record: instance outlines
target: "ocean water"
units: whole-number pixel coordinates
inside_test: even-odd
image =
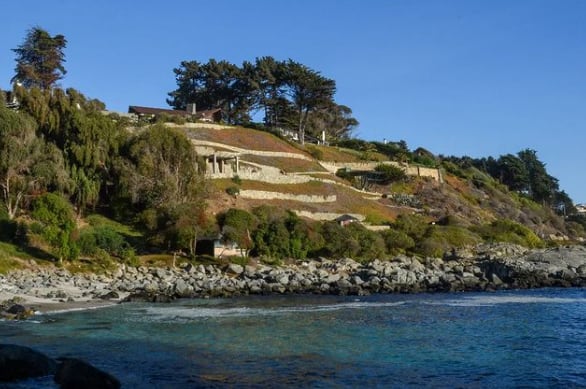
[[[27,345],[54,357],[65,356],[80,357],[118,377],[125,388],[270,387],[328,388],[335,387],[415,388],[420,387],[447,388],[586,388],[586,289],[541,289],[526,291],[505,291],[493,293],[382,295],[362,297],[306,296],[251,297],[228,299],[180,300],[171,304],[126,304],[92,310],[64,312],[40,315],[27,322],[0,322],[0,342]],[[4,386],[8,388],[56,388],[49,377]]]

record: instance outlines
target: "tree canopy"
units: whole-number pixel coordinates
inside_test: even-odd
[[[46,31],[39,27],[34,27],[28,31],[27,35],[23,43],[13,50],[16,54],[16,59],[15,75],[12,79],[12,82],[20,82],[25,88],[37,87],[44,90],[52,88],[58,80],[62,79],[66,72],[64,65],[65,60],[65,56],[63,51],[67,45],[67,41],[63,35],[58,35],[52,36]]]
[[[185,109],[188,104],[196,104],[198,111],[221,107],[224,121],[233,124],[245,124],[251,121],[252,116],[259,111],[264,112],[264,124],[271,129],[282,128],[297,132],[301,143],[307,134],[318,138],[323,130],[332,138],[343,138],[348,136],[358,123],[349,107],[337,104],[334,99],[336,88],[335,81],[325,77],[307,66],[292,60],[278,61],[271,57],[259,57],[254,63],[246,61],[239,67],[226,61],[217,61],[211,58],[206,64],[195,61],[183,61],[174,71],[178,88],[170,93],[167,102],[176,109]]]

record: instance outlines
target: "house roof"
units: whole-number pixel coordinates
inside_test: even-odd
[[[129,106],[128,112],[131,113],[147,115],[155,115],[164,113],[165,114],[183,116],[187,116],[188,114],[186,111],[167,109],[156,108],[139,106]]]
[[[190,116],[189,112],[182,110],[177,110],[157,108],[140,106],[129,106],[128,111],[130,113],[134,113],[140,115],[151,115],[164,114],[180,116]],[[198,111],[195,113],[195,117],[213,117],[213,115],[221,111],[221,108],[214,108],[214,109]]]
[[[353,216],[348,214],[344,214],[333,220],[337,221],[335,222],[353,221],[359,221],[359,219]]]

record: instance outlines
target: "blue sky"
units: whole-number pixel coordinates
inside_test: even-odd
[[[560,180],[560,185],[577,203],[586,202],[586,130],[586,1],[572,0],[316,0],[276,1],[269,0],[155,1],[21,0],[4,3],[0,43],[0,88],[8,89],[15,65],[12,49],[21,43],[28,29],[38,25],[53,34],[64,34],[68,40],[65,65],[68,72],[62,83],[62,87],[74,87],[90,97],[100,99],[112,110],[126,111],[129,105],[166,107],[165,98],[176,86],[172,70],[183,60],[225,59],[236,64],[267,54],[281,60],[291,58],[318,71],[337,82],[336,102],[351,107],[360,124],[355,136],[370,140],[405,140],[412,149],[423,147],[437,154],[479,157],[512,153],[527,148],[535,149],[550,173]]]

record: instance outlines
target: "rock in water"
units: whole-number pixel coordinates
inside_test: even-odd
[[[27,347],[17,345],[5,344],[0,344],[0,382],[3,382],[49,375],[55,373],[56,363],[52,359],[39,352]]]
[[[118,379],[111,375],[96,368],[85,361],[73,358],[58,358],[59,364],[54,379],[62,389],[119,389],[121,385]]]

